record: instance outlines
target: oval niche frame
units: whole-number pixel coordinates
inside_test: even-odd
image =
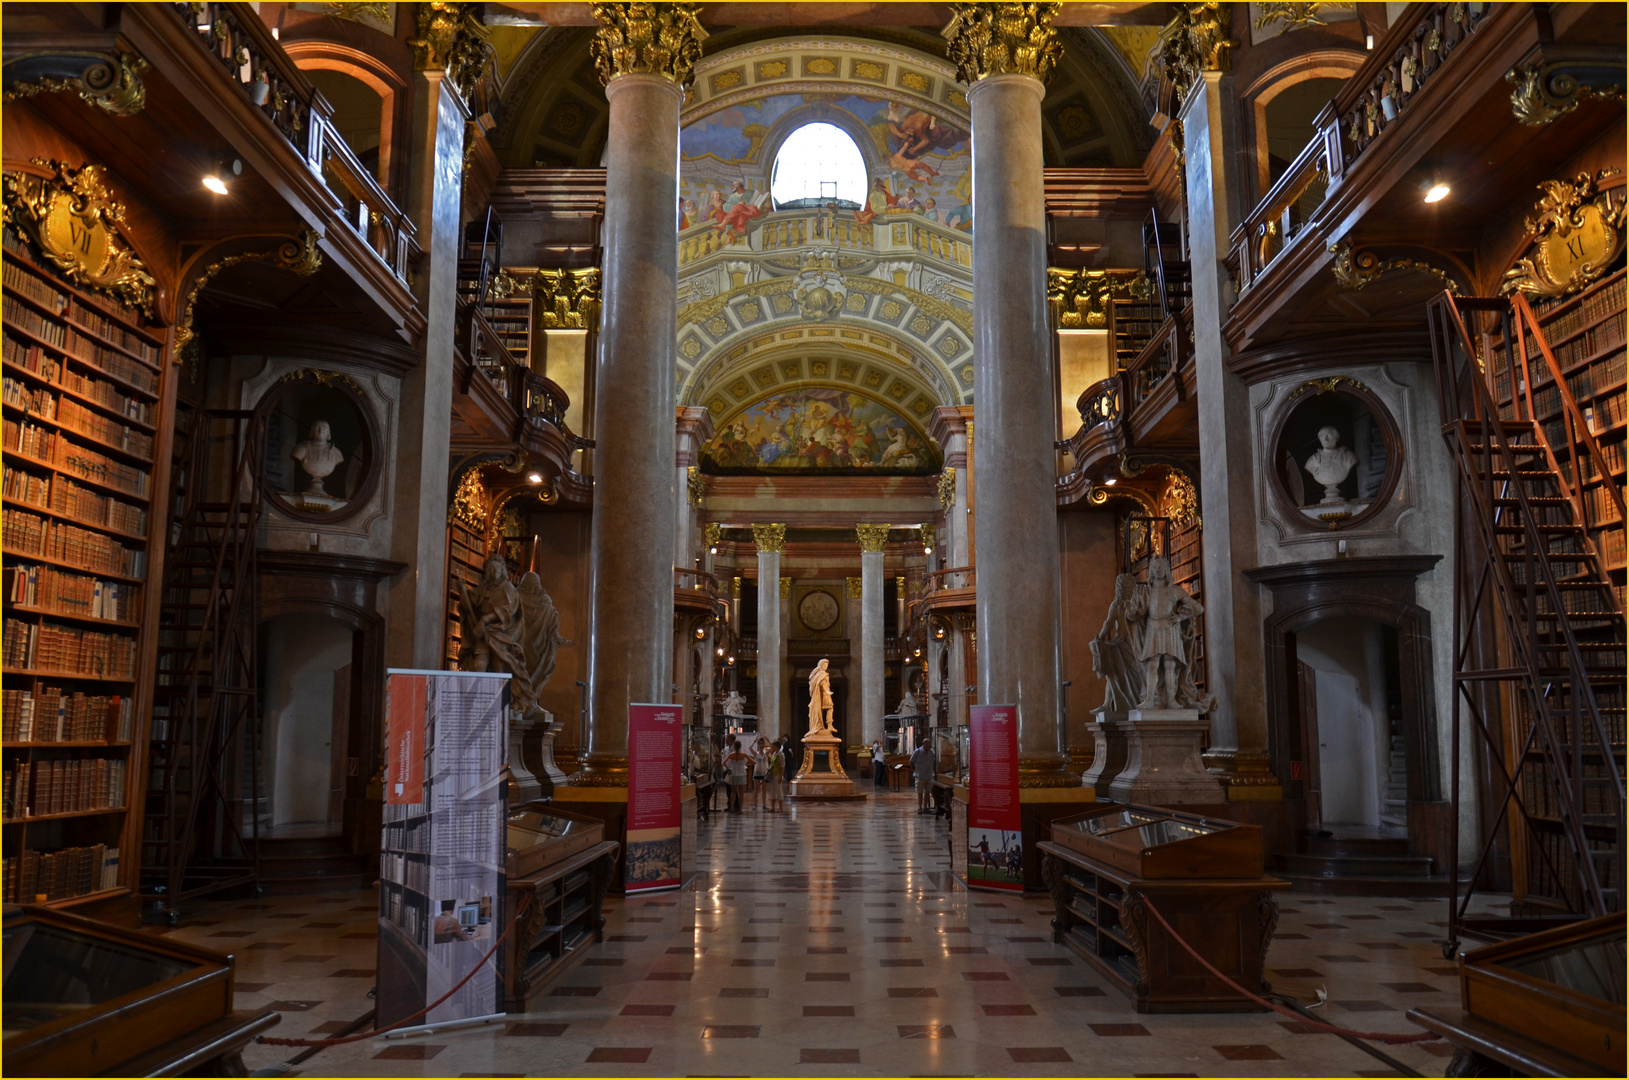
[[[317,524],[344,521],[361,512],[370,502],[378,485],[383,466],[381,430],[373,408],[359,385],[349,376],[342,372],[305,368],[284,373],[255,406],[255,424],[263,439],[270,414],[288,394],[299,389],[315,387],[335,391],[344,397],[359,416],[368,452],[367,468],[344,507],[330,511],[307,510],[293,505],[269,483],[262,470],[261,480],[267,500],[281,515],[304,523]]]
[[[1285,520],[1311,533],[1344,531],[1372,522],[1389,506],[1402,477],[1405,457],[1400,428],[1389,410],[1363,383],[1346,375],[1310,380],[1293,390],[1274,420],[1268,442],[1270,453],[1267,470],[1274,499]],[[1341,394],[1351,397],[1368,410],[1385,442],[1387,466],[1379,488],[1366,509],[1346,519],[1325,523],[1308,518],[1287,489],[1282,473],[1280,451],[1285,432],[1293,416],[1309,401],[1329,394]],[[1308,393],[1314,397],[1303,400]]]

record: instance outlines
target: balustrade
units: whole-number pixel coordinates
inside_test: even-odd
[[[403,285],[407,285],[409,268],[419,251],[408,216],[396,206],[339,135],[332,121],[332,108],[246,4],[172,3],[169,8],[192,30],[201,46],[218,60],[228,79],[269,121],[336,199],[339,216]]]
[[[679,260],[681,267],[727,250],[754,253],[788,250],[811,246],[867,251],[910,251],[969,270],[972,264],[972,243],[970,235],[932,221],[919,214],[893,213],[862,225],[850,211],[818,208],[803,208],[770,213],[749,223],[745,234],[736,234],[705,221],[691,226],[679,235]]]
[[[1442,70],[1453,52],[1477,30],[1494,5],[1485,2],[1412,5],[1404,11],[1401,21],[1393,25],[1367,62],[1346,83],[1336,97],[1315,119],[1315,136],[1230,237],[1230,257],[1239,291],[1246,291],[1276,257],[1294,242],[1360,157],[1390,128],[1400,121],[1423,87]]]

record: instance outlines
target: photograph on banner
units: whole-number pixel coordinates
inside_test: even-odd
[[[680,769],[682,708],[671,704],[629,704],[629,803],[625,860],[625,885],[628,892],[677,887],[682,883],[680,797]]]
[[[966,884],[970,887],[1020,891],[1024,890],[1022,824],[1018,785],[1017,707],[1012,705],[983,705],[971,707],[969,722],[969,786]]]

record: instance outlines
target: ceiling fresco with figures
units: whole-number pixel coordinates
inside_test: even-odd
[[[770,472],[920,475],[938,472],[940,461],[929,440],[918,427],[881,402],[855,391],[828,387],[803,387],[759,400],[725,420],[702,454],[703,469],[717,473]]]

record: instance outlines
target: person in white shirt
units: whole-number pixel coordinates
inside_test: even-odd
[[[936,764],[934,755],[928,744],[924,742],[917,746],[909,758],[913,771],[918,803],[918,814],[932,813],[931,800],[932,784],[936,771]]]

